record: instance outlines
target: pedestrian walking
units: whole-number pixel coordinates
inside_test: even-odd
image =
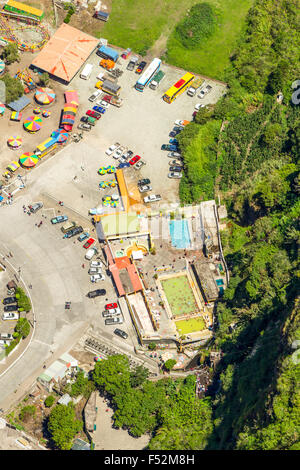
[[[82,264],[82,268],[85,268],[85,264]]]

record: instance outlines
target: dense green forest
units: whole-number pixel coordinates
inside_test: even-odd
[[[178,138],[185,165],[184,175],[180,185],[180,197],[183,204],[219,196],[228,209],[227,228],[222,233],[223,248],[230,273],[230,283],[217,307],[217,324],[213,344],[206,347],[222,351],[222,358],[215,373],[216,393],[201,399],[195,399],[195,376],[177,380],[163,379],[154,382],[149,380],[143,367],[131,372],[125,356],[116,356],[96,364],[93,379],[99,390],[108,395],[114,408],[114,422],[117,427],[125,427],[134,437],[148,432],[151,436],[149,448],[154,450],[191,449],[299,450],[300,400],[299,389],[300,367],[300,321],[298,296],[300,272],[298,250],[300,238],[300,187],[299,164],[300,133],[299,128],[300,106],[291,101],[293,81],[300,79],[299,60],[299,2],[295,0],[256,0],[248,15],[245,29],[231,56],[231,65],[227,72],[228,94],[214,106],[200,110],[192,123],[181,132]],[[283,91],[284,99],[280,104],[276,98],[279,91]]]

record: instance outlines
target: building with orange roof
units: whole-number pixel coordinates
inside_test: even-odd
[[[57,79],[65,83],[69,83],[97,46],[99,42],[99,40],[67,24],[63,23],[58,29],[31,64],[32,67],[48,73],[52,77]]]
[[[107,245],[104,249],[105,255],[109,265],[109,269],[112,274],[119,296],[123,296],[128,294],[137,292],[143,290],[143,287],[141,281],[137,272],[135,266],[127,256],[115,258],[114,260],[110,247]]]

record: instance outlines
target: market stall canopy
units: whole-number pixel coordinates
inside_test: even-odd
[[[63,129],[59,129],[53,132],[52,131],[51,137],[55,138],[57,142],[61,144],[67,141],[67,140],[69,136],[68,132],[67,132]]]
[[[7,144],[12,148],[17,149],[21,147],[22,143],[22,138],[19,136],[12,136],[7,140]]]
[[[11,113],[10,121],[11,120],[16,121],[20,121],[22,117],[22,113],[21,112],[17,112],[15,111]]]
[[[43,88],[38,88],[35,94],[35,98],[38,103],[44,105],[50,104],[51,103],[55,100],[56,96],[56,95],[52,89],[47,87]]]
[[[9,165],[8,164],[7,169],[11,171],[12,172],[16,171],[20,166],[20,164],[18,162],[14,161]]]
[[[5,105],[1,103],[0,104],[0,115],[3,115],[5,111]]]
[[[24,122],[24,127],[27,131],[31,132],[35,132],[39,131],[41,127],[42,119],[38,116],[29,116]]]
[[[22,166],[28,168],[35,166],[36,164],[39,160],[39,158],[33,154],[29,152],[25,152],[27,153],[22,154],[19,160]]]

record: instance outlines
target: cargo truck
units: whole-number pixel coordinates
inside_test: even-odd
[[[199,78],[198,78],[193,81],[191,86],[189,87],[187,91],[187,95],[192,97],[195,96],[198,89],[201,85],[203,83],[203,79]]]
[[[103,83],[102,87],[101,87],[103,92],[107,93],[114,96],[118,96],[120,92],[121,88],[118,84],[110,80],[105,80]]]
[[[150,88],[154,90],[158,88],[160,83],[164,78],[165,76],[165,74],[161,69],[154,77],[149,86]]]
[[[107,59],[117,62],[117,61],[119,57],[119,53],[115,50],[107,46],[100,46],[97,51],[97,55],[103,58],[103,59]]]

